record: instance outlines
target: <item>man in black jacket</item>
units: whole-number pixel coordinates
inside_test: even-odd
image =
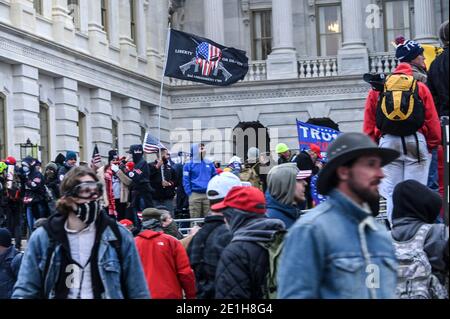
[[[442,44],[443,42],[444,50],[432,63],[428,75],[427,85],[433,96],[434,103],[439,117],[440,118],[449,116],[449,21],[447,20],[441,25],[439,33]],[[435,191],[439,191],[439,178],[438,167],[443,165],[443,150],[441,145],[436,149],[432,150],[432,158],[429,171],[429,175],[427,185],[430,188]]]
[[[313,208],[313,203],[310,186],[311,182],[311,177],[316,175],[322,167],[322,163],[318,160],[322,159],[320,147],[314,144],[310,144],[310,149],[304,150],[297,155],[293,162],[296,162],[297,166],[300,171],[311,171],[311,176],[306,179],[307,185],[305,190],[306,200],[306,208]]]
[[[37,160],[28,156],[22,162],[23,177],[22,175],[24,192],[23,202],[25,206],[28,226],[30,235],[33,230],[34,221],[40,218],[47,217],[47,212],[45,198],[46,191],[45,190],[45,182],[43,176],[36,167]]]
[[[231,234],[224,222],[224,218],[222,212],[211,210],[205,219],[202,227],[193,238],[188,248],[188,253],[191,265],[194,271],[196,277],[197,299],[213,299],[215,294],[215,278],[217,266],[223,249],[228,245],[231,239]],[[223,201],[225,197],[232,187],[241,185],[241,182],[237,176],[230,172],[224,172],[219,175],[214,176],[208,183],[207,194],[211,206]]]
[[[254,187],[242,186],[235,186],[229,192],[223,202],[212,206],[211,210],[222,211],[233,237],[230,244],[223,250],[216,272],[216,280],[215,299],[260,299],[264,297],[267,289],[266,280],[269,269],[269,252],[260,244],[271,242],[277,232],[284,230],[284,225],[282,221],[275,219],[269,219],[265,216],[266,206],[264,195],[260,190]]]
[[[140,218],[137,218],[138,214],[141,214],[144,209],[150,207],[154,206],[151,194],[152,190],[150,183],[149,167],[143,156],[143,148],[141,144],[135,144],[130,146],[128,153],[132,154],[132,159],[134,163],[134,167],[132,171],[128,172],[127,175],[132,181],[131,185],[131,206],[133,207],[134,215],[133,217],[135,225],[140,229]]]
[[[432,94],[439,117],[444,116],[449,116],[449,21],[447,20],[440,26],[440,38],[445,50],[432,62],[428,75],[428,80],[427,84]]]
[[[165,206],[172,216],[174,216],[174,199],[176,191],[177,181],[177,177],[176,172],[174,168],[170,163],[170,157],[167,149],[161,149],[161,155],[162,161],[159,157],[159,153],[157,153],[157,159],[153,163],[149,163],[149,167],[150,183],[153,189],[153,202],[155,206]]]
[[[64,177],[70,170],[71,169],[76,166],[77,158],[76,153],[72,151],[67,151],[64,163],[61,167],[59,167],[57,175],[58,177],[58,181],[60,184]]]

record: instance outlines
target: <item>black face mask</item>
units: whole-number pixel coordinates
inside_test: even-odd
[[[92,201],[82,204],[77,204],[78,208],[76,212],[76,216],[83,222],[87,225],[88,225],[95,221],[96,218],[100,211],[100,201],[98,200],[92,200]]]

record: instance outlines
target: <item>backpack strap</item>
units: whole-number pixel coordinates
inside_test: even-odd
[[[418,138],[417,133],[414,133],[414,135],[416,143],[416,149],[418,158],[418,162],[420,165],[421,159],[419,146],[419,142]]]
[[[414,236],[414,241],[418,242],[419,243],[421,248],[423,248],[428,234],[432,226],[431,224],[423,224],[419,229]]]
[[[401,139],[403,151],[404,155],[407,155],[407,151],[406,144],[404,136],[401,136]]]

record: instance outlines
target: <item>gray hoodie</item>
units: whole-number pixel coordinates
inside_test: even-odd
[[[287,205],[291,205],[294,201],[294,197],[296,186],[296,177],[298,170],[296,163],[286,163],[274,167],[270,170],[267,178],[268,182],[268,190],[270,194],[274,199],[283,204]]]

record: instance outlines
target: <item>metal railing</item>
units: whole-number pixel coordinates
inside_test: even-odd
[[[190,218],[186,219],[176,219],[174,220],[176,223],[180,231],[185,237],[195,225],[198,225],[204,223],[204,218]],[[376,222],[377,222],[387,227],[387,222],[388,224],[387,216],[386,201],[383,197],[380,201],[379,214],[375,218]],[[189,223],[189,227],[180,227],[184,224],[182,223],[186,224]],[[308,209],[302,212],[307,213]]]

